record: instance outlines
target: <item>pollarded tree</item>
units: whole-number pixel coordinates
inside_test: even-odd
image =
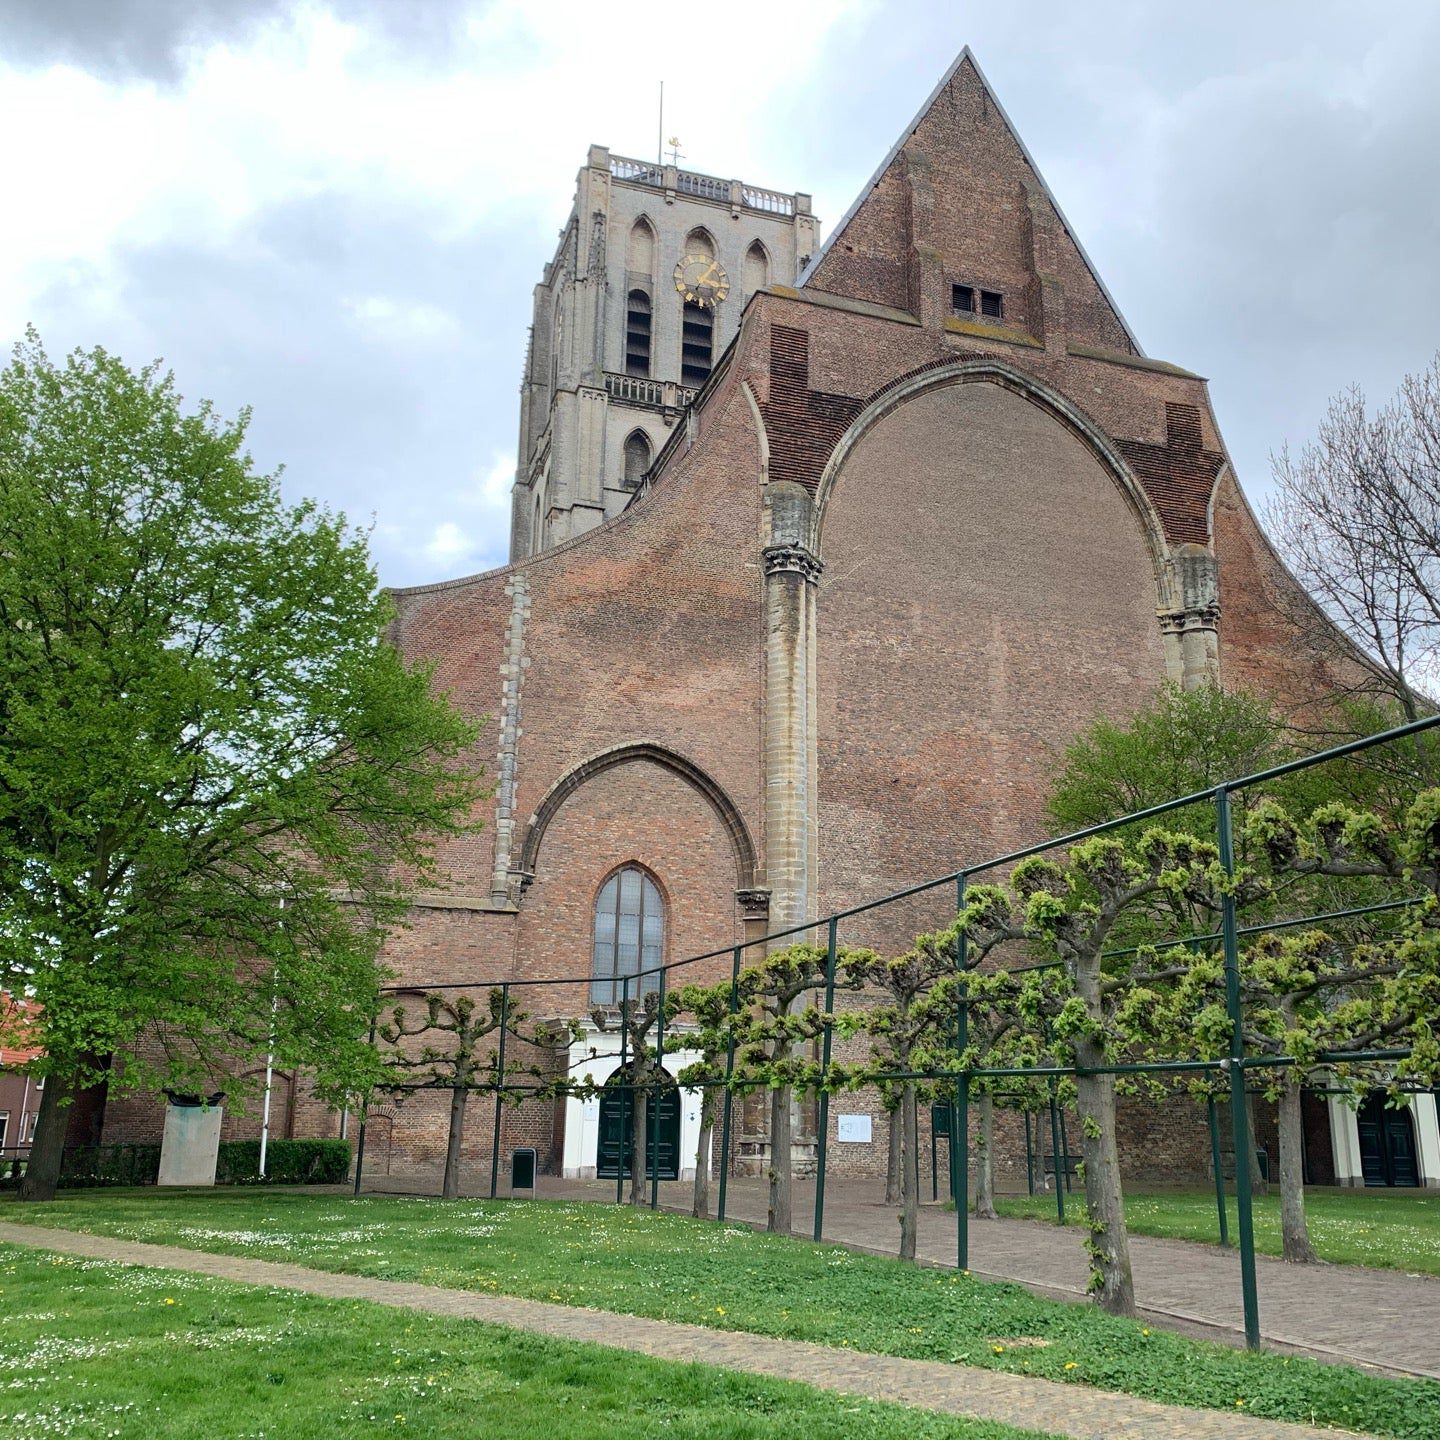
[[[1147,987],[1178,977],[1184,967],[1166,966],[1146,975],[1106,973],[1105,952],[1120,919],[1150,914],[1159,925],[1175,904],[1217,908],[1215,847],[1183,834],[1148,830],[1136,843],[1101,837],[1074,846],[1061,864],[1038,856],[1021,863],[1010,876],[1010,887],[976,886],[960,916],[977,956],[1007,942],[1025,941],[1051,952],[1061,961],[1063,980],[1050,971],[1031,972],[1010,997],[1004,987],[1015,978],[997,980],[986,993],[992,1005],[1013,1004],[1024,1023],[1033,1029],[1044,1019],[1057,1047],[1076,1067],[1075,1087],[1081,1121],[1093,1291],[1100,1306],[1116,1314],[1134,1314],[1134,1295],[1118,1159],[1114,1075],[1099,1073],[1153,1042]]]
[[[578,1035],[578,1026],[545,1021],[528,1027],[528,1014],[514,1005],[500,986],[489,989],[483,1008],[468,994],[450,998],[437,992],[424,995],[424,1009],[413,1015],[402,1004],[393,1008],[390,1021],[377,1027],[377,1035],[391,1050],[382,1056],[387,1072],[405,1078],[405,1083],[450,1089],[451,1101],[441,1197],[458,1198],[464,1124],[469,1095],[476,1090],[496,1091],[503,1099],[505,1087],[517,1074],[534,1082],[529,1088],[531,1094],[559,1093],[566,1082],[547,1075],[538,1066],[508,1062],[501,1073],[497,1043],[500,1033],[529,1047],[551,1048]],[[404,1046],[407,1040],[433,1036],[452,1037],[437,1044],[426,1038],[418,1049]],[[383,1078],[377,1088],[387,1088]]]
[[[927,1095],[938,1093],[938,1086],[911,1078],[913,1073],[953,1065],[956,1018],[960,993],[956,977],[958,930],[918,935],[911,950],[894,959],[851,957],[848,974],[855,981],[882,994],[881,1003],[844,1016],[842,1033],[864,1033],[870,1045],[869,1059],[848,1077],[851,1083],[863,1084],[889,1072],[906,1077],[892,1082],[898,1089],[902,1140],[900,1160],[900,1259],[915,1259],[918,1225],[918,1101],[922,1088]]]
[[[732,1085],[741,1092],[764,1087],[770,1091],[770,1157],[767,1230],[789,1234],[793,1217],[793,1140],[792,1107],[796,1095],[813,1092],[821,1080],[819,1063],[804,1051],[823,1033],[827,1018],[814,1001],[815,992],[826,985],[828,950],[808,944],[796,944],[771,953],[761,964],[742,971],[739,980],[739,1010],[731,1022],[736,1040],[736,1065]],[[853,990],[861,983],[855,970],[869,962],[872,952],[841,947],[836,956],[836,986]]]
[[[32,332],[0,376],[0,988],[38,1001],[46,1087],[22,1196],[48,1199],[57,1185],[69,1099],[87,1082],[199,1092],[228,1090],[268,1052],[282,1070],[310,1069],[320,1094],[338,1103],[371,1083],[377,1061],[365,1035],[376,1002],[379,947],[416,886],[439,886],[434,843],[466,827],[479,794],[473,728],[384,640],[391,605],[378,589],[363,535],[310,503],[284,504],[276,476],[257,474],[245,449],[246,415],[227,423],[205,404],[187,413],[172,379],[153,365],[137,373],[99,349],[53,364]]]
[[[636,1207],[645,1204],[646,1166],[649,1110],[652,1094],[657,1104],[661,1085],[669,1083],[661,1057],[650,1043],[650,1036],[656,1032],[661,1013],[659,992],[650,991],[639,997],[626,997],[611,1007],[596,1008],[590,1016],[599,1031],[621,1034],[628,1057],[629,1073],[620,1075],[619,1082],[628,1088],[632,1101],[632,1125],[629,1161],[631,1181],[629,1203]]]
[[[1386,883],[1410,897],[1421,891],[1429,898],[1398,925],[1389,914],[1362,916],[1336,922],[1342,929],[1263,933],[1245,950],[1239,971],[1245,1053],[1264,1058],[1289,1057],[1294,1065],[1255,1068],[1259,1083],[1277,1106],[1283,1256],[1292,1263],[1314,1262],[1304,1207],[1301,1095],[1306,1080],[1321,1064],[1335,1081],[1357,1090],[1389,1082],[1393,1075],[1430,1086],[1440,1077],[1440,1048],[1436,1040],[1440,995],[1440,791],[1419,794],[1399,822],[1337,804],[1325,805],[1298,823],[1275,801],[1263,801],[1248,821],[1258,868],[1242,878],[1239,898],[1262,897],[1294,876],[1323,876],[1349,883]],[[1178,1041],[1199,1046],[1202,1059],[1227,1055],[1230,1030],[1222,962],[1212,956],[1197,958],[1168,998],[1168,1020]],[[1396,1069],[1345,1058],[1396,1046],[1409,1046],[1412,1055]],[[1379,898],[1368,888],[1361,900]]]
[[[713,1147],[715,1119],[721,1100],[732,1033],[730,1023],[732,1008],[732,985],[729,981],[713,986],[687,985],[667,994],[667,1022],[691,1015],[698,1028],[685,1037],[685,1048],[699,1051],[699,1058],[681,1070],[676,1079],[681,1086],[700,1088],[701,1097],[700,1126],[697,1147],[692,1199],[692,1215],[697,1218],[709,1218],[709,1172]],[[721,1155],[720,1164],[726,1164],[728,1157]]]

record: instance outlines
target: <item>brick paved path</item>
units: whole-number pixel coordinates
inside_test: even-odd
[[[335,1298],[358,1300],[501,1325],[566,1340],[589,1342],[677,1362],[696,1362],[808,1384],[818,1388],[871,1399],[916,1405],[938,1412],[996,1421],[1077,1440],[1337,1440],[1344,1432],[1276,1422],[1225,1412],[1184,1409],[1078,1386],[956,1365],[858,1353],[806,1343],[711,1330],[703,1327],[606,1313],[521,1299],[320,1271],[309,1268],[33,1226],[0,1223],[0,1242],[113,1261],[175,1269],[222,1279]]]
[[[1267,1346],[1402,1373],[1440,1378],[1440,1278],[1352,1266],[1294,1266],[1265,1256],[1256,1257],[1262,1334]],[[1137,1298],[1145,1320],[1198,1337],[1244,1343],[1238,1253],[1214,1245],[1130,1236]],[[970,1221],[970,1263],[974,1274],[1020,1282],[1043,1296],[1083,1301],[1088,1274],[1082,1226],[1061,1228],[1034,1220]],[[897,1210],[880,1203],[883,1185],[848,1178],[827,1187],[824,1239],[893,1256],[898,1244]],[[953,1266],[957,1249],[955,1213],[924,1205],[920,1214],[918,1253],[920,1260]],[[766,1220],[766,1192],[762,1181],[731,1180],[728,1193],[727,1218],[761,1224]],[[540,1198],[614,1200],[614,1182],[571,1181],[540,1177]],[[797,1234],[811,1237],[814,1183],[797,1180],[794,1211]],[[661,1184],[661,1206],[688,1213],[691,1199],[689,1183]],[[466,1177],[463,1194],[488,1194],[488,1170]],[[375,1176],[375,1190],[403,1188],[400,1182]]]

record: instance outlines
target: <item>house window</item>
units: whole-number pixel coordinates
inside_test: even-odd
[[[987,290],[980,291],[981,308],[982,316],[998,319],[1003,318],[1003,295],[999,292]]]
[[[636,429],[627,438],[624,445],[624,485],[633,488],[638,487],[643,481],[650,467],[652,454],[651,447],[648,439],[642,431]]]
[[[952,312],[957,315],[966,314],[973,314],[975,310],[975,290],[973,286],[954,284],[952,288]]]
[[[0,1112],[0,1151],[3,1151],[8,1131],[9,1121],[9,1113],[8,1112]]]
[[[649,377],[651,370],[652,311],[650,298],[643,290],[630,290],[627,301],[625,347],[625,373],[632,376]]]
[[[714,319],[713,310],[688,301],[683,304],[682,325],[682,354],[681,385],[697,387],[703,384],[711,370],[713,361]]]
[[[653,879],[638,866],[626,866],[610,876],[601,888],[595,907],[592,976],[592,1004],[618,1005],[625,994],[622,979],[650,972],[628,987],[630,997],[658,991],[664,948],[664,902]]]

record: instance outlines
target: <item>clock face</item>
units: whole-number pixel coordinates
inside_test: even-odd
[[[685,300],[699,306],[712,308],[726,297],[729,287],[728,277],[718,261],[703,255],[685,255],[674,269],[675,286]]]

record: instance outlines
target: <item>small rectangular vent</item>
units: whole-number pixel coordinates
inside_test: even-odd
[[[964,314],[973,314],[975,310],[975,291],[973,286],[954,284],[952,288],[952,312],[957,315]]]
[[[987,317],[998,319],[1003,318],[1003,295],[999,292],[987,290],[981,290],[981,314]]]

